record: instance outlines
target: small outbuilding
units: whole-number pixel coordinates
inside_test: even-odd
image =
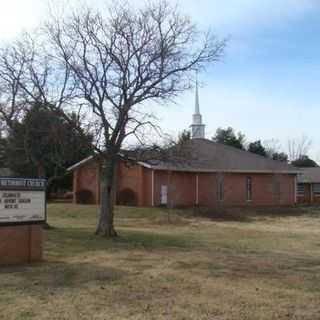
[[[312,167],[308,168],[301,168],[301,172],[297,178],[298,185],[297,186],[297,199],[298,203],[312,204],[313,203],[320,203],[320,167]]]

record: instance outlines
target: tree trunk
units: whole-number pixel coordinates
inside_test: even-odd
[[[117,164],[115,160],[109,158],[104,160],[101,166],[100,175],[100,213],[98,225],[95,233],[108,237],[116,237],[117,234],[114,228],[114,211],[113,213],[114,205],[113,189],[115,176],[114,178],[115,169]]]
[[[37,168],[38,178],[41,179],[45,179],[46,177],[46,171],[44,165],[40,164],[42,163],[37,162]],[[48,222],[46,222],[43,224],[43,228],[47,230],[53,229],[54,228],[50,226]],[[46,186],[46,200],[48,200],[48,191],[49,193],[48,183]]]
[[[45,178],[46,176],[46,171],[44,165],[40,163],[37,163],[37,172],[38,178]]]

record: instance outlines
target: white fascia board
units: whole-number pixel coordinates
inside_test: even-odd
[[[86,163],[94,158],[93,156],[90,156],[80,161],[72,166],[68,168],[67,167],[67,172],[73,171],[73,170]]]
[[[220,169],[219,170],[215,169],[188,169],[180,168],[182,169],[177,168],[171,169],[173,168],[165,168],[151,165],[147,163],[143,162],[138,162],[138,164],[146,168],[155,170],[164,171],[186,172],[205,173],[269,173],[276,174],[274,173],[288,174],[292,174],[296,175],[300,173],[300,171],[280,170],[232,170],[228,169],[224,170]]]

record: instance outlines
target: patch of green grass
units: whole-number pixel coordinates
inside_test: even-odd
[[[86,221],[91,223],[98,217],[99,211],[99,207],[94,205],[84,205],[82,206],[70,204],[53,204],[48,204],[48,216],[49,220],[57,221],[66,220],[76,220],[81,221],[82,225]],[[193,214],[193,210],[172,209],[158,208],[148,208],[128,207],[117,206],[115,209],[115,215],[116,219],[147,219],[150,221],[153,219],[165,218],[163,219],[168,220],[168,216],[172,218],[179,216],[186,217],[191,217]]]
[[[156,233],[156,232],[125,229],[120,229],[119,232],[120,236],[113,239],[109,239],[94,235],[92,229],[78,228],[56,228],[58,229],[48,230],[47,235],[48,242],[46,248],[46,254],[57,257],[72,256],[79,254],[89,254],[98,251],[103,251],[108,252],[116,250],[145,249],[151,250],[174,249],[188,249],[196,246],[198,242],[193,236]]]
[[[164,234],[151,232],[141,231],[136,231],[126,230],[122,232],[120,237],[113,242],[117,244],[123,245],[127,248],[137,248],[159,250],[164,250],[173,249],[175,250],[180,249],[188,249],[192,248],[196,246],[196,242],[194,238],[190,236],[184,235]]]

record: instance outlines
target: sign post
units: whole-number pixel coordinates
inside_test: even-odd
[[[42,179],[3,178],[0,178],[0,265],[16,264],[34,262],[42,259],[43,243],[43,237],[42,224],[46,222],[46,180]]]

